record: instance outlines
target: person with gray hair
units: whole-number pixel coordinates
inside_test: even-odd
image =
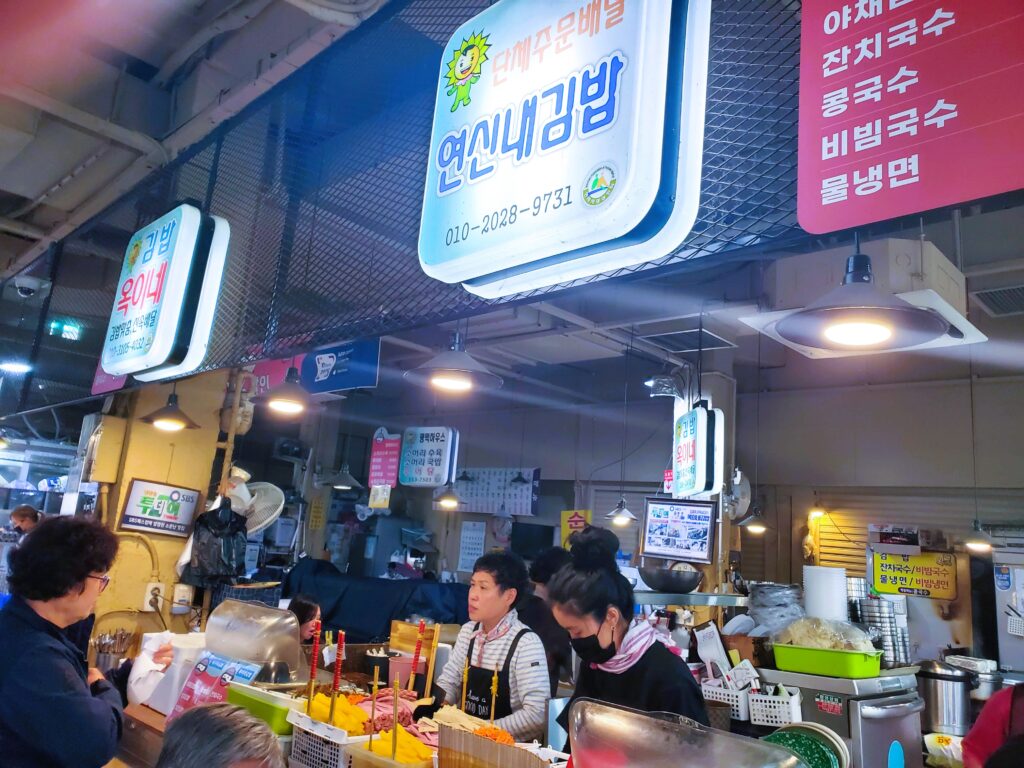
[[[170,723],[165,734],[164,743],[155,768],[193,768],[198,765],[204,768],[285,768],[285,762],[277,738],[266,724],[239,707],[224,703],[193,708],[183,713]]]

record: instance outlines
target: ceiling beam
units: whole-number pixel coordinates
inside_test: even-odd
[[[0,217],[0,230],[25,238],[35,240],[39,240],[46,236],[45,231],[31,224],[6,217]]]
[[[0,82],[0,94],[8,97],[70,123],[86,131],[132,149],[143,155],[153,155],[164,163],[170,161],[170,154],[159,141],[141,132],[129,129],[99,117],[32,88],[21,84]]]
[[[578,326],[582,329],[589,331],[594,335],[614,342],[626,350],[630,349],[647,355],[659,361],[678,366],[686,364],[685,360],[656,345],[627,333],[602,328],[599,324],[586,318],[556,306],[548,302],[539,302],[531,306],[539,311],[550,316]]]

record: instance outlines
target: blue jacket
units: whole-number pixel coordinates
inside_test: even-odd
[[[21,598],[13,597],[0,612],[0,764],[5,768],[101,768],[114,757],[121,734],[122,714],[120,695],[107,681],[87,685],[87,661],[61,629],[36,614]]]

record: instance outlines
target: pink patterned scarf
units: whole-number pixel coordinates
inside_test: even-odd
[[[517,617],[517,612],[513,610],[499,621],[499,623],[489,632],[485,632],[482,627],[472,635],[472,639],[477,640],[478,655],[477,666],[483,666],[483,660],[484,650],[486,643],[491,642],[505,636],[510,630]]]
[[[621,674],[632,668],[649,649],[657,642],[661,642],[673,652],[679,653],[670,637],[656,630],[645,620],[633,622],[624,637],[618,652],[614,657],[607,662],[590,666],[597,669],[614,674]]]

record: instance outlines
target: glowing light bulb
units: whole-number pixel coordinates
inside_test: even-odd
[[[430,382],[433,387],[446,391],[453,392],[465,392],[473,389],[473,383],[470,378],[461,374],[454,372],[445,372],[435,374],[430,378]]]
[[[886,341],[893,335],[892,327],[879,322],[862,320],[837,322],[826,327],[823,333],[826,339],[836,344],[853,347],[863,347],[876,345]]]

